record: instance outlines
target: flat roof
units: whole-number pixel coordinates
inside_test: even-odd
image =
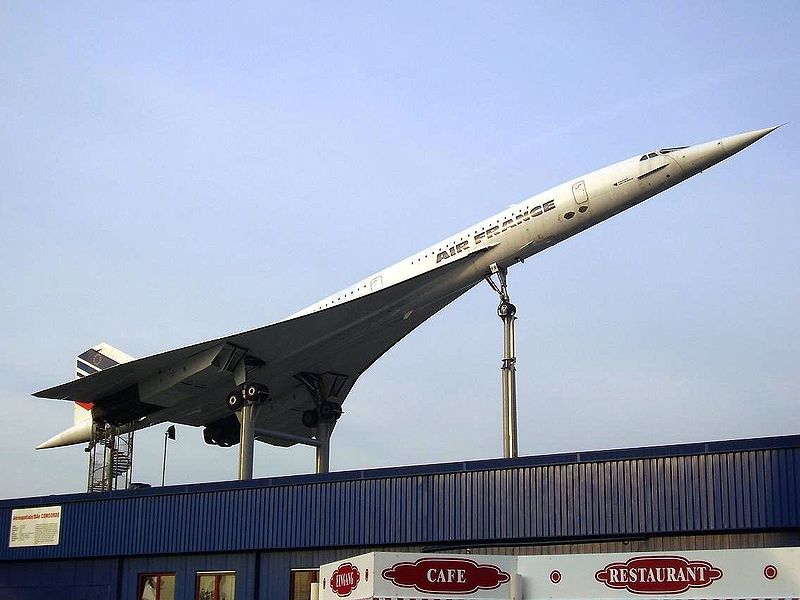
[[[725,452],[745,452],[749,451],[800,448],[800,434],[792,435],[649,446],[524,456],[511,459],[500,458],[375,468],[354,470],[337,471],[324,474],[303,474],[258,478],[246,481],[233,480],[149,487],[136,490],[117,490],[110,492],[87,492],[0,499],[0,508],[9,507],[33,506],[52,501],[66,502],[107,497],[142,496],[222,491],[230,489],[243,489],[315,483],[399,477],[540,466],[687,456],[695,456]]]
[[[671,535],[774,531],[800,528],[800,435],[776,437],[736,440],[375,469],[117,491],[15,499],[0,501],[0,538],[9,538],[12,509],[39,506],[61,506],[59,545],[0,549],[0,560],[111,557],[142,555],[380,547],[497,545],[577,542]]]

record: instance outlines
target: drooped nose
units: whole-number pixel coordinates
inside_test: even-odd
[[[780,127],[780,125],[771,127],[730,136],[722,139],[721,143],[728,157],[738,152],[769,134]]]
[[[779,127],[781,125],[738,134],[710,142],[690,146],[671,154],[681,166],[687,176],[697,173],[731,156],[764,137]]]

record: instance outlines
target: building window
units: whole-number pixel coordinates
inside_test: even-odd
[[[175,594],[175,573],[153,573],[151,574],[139,574],[137,600],[174,600]]]
[[[319,579],[319,571],[316,569],[306,569],[302,570],[291,570],[290,592],[290,596],[289,600],[310,600],[310,587],[312,583],[318,583]]]
[[[234,600],[235,596],[235,572],[205,572],[201,573],[197,573],[196,600]]]

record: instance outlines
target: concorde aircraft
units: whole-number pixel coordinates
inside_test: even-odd
[[[133,358],[107,344],[98,345],[77,356],[77,379],[36,393],[36,397],[69,400],[75,403],[74,426],[39,445],[40,449],[89,442],[94,422],[138,430],[164,421],[204,427],[205,442],[227,447],[239,442],[240,428],[235,412],[247,403],[259,403],[255,426],[256,440],[282,446],[318,439],[321,422],[333,426],[342,412],[340,407],[360,375],[386,351],[437,312],[496,271],[501,271],[637,204],[735,154],[778,128],[770,127],[691,146],[669,147],[647,152],[568,181],[514,205],[284,319],[270,325],[138,359]]]

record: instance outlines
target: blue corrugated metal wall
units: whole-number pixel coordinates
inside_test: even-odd
[[[139,575],[145,573],[175,573],[175,600],[195,600],[196,575],[198,572],[217,571],[232,571],[236,573],[236,583],[235,598],[250,599],[260,597],[271,598],[280,596],[258,596],[257,584],[259,579],[257,571],[257,554],[230,553],[224,554],[179,556],[141,557],[124,559],[121,571],[119,596],[114,596],[120,600],[137,600]],[[279,597],[287,598],[289,594],[285,593]]]
[[[98,559],[70,561],[67,563],[59,561],[46,561],[6,563],[0,567],[0,600],[115,600],[118,596],[118,559]]]
[[[417,545],[491,541],[500,545],[522,540],[571,539],[729,531],[752,531],[800,527],[800,435],[744,441],[488,461],[305,476],[90,495],[59,496],[0,502],[0,536],[8,540],[11,508],[62,504],[61,543],[57,546],[0,549],[0,560],[229,552],[265,550]]]

